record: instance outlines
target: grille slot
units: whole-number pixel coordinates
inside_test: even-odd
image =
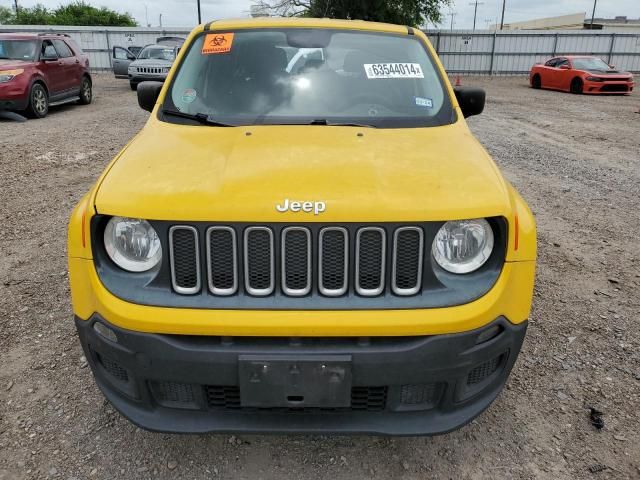
[[[427,384],[406,384],[401,386],[401,403],[404,405],[410,405],[414,406],[419,405],[434,405],[437,401],[441,391],[440,384],[436,383],[429,383]]]
[[[205,386],[207,402],[210,408],[223,408],[236,409],[241,408],[240,401],[240,391],[238,386]]]
[[[366,227],[358,230],[356,238],[356,258],[355,275],[356,289],[357,293],[363,296],[376,296],[382,293],[384,289],[386,243],[385,232],[382,228],[374,227]]]
[[[207,230],[207,258],[209,282],[209,288],[212,293],[216,295],[232,295],[237,292],[238,284],[237,249],[236,235],[235,230],[229,227],[220,226],[218,227],[212,227]]]
[[[475,385],[483,381],[496,372],[501,364],[505,354],[503,354],[496,357],[477,366],[469,372],[467,379],[467,385]]]
[[[266,296],[271,294],[274,290],[275,281],[274,262],[274,236],[272,230],[266,227],[250,227],[245,230],[244,252],[245,260],[245,287],[249,294],[257,296]]]
[[[347,290],[348,268],[348,235],[347,230],[341,227],[328,227],[321,230],[319,236],[319,289],[322,294],[328,296],[339,296],[345,294]]]
[[[159,403],[168,405],[181,407],[194,405],[196,401],[194,389],[194,385],[176,382],[165,381],[167,382],[151,382],[151,386],[154,397]]]
[[[376,411],[381,411],[386,408],[387,396],[387,392],[388,388],[385,386],[380,387],[352,387],[351,398],[351,410]]]
[[[169,233],[170,261],[172,285],[175,291],[182,294],[193,294],[199,292],[201,285],[198,234],[197,230],[193,227],[189,226],[175,226],[170,228]]]
[[[308,229],[299,227],[288,227],[283,230],[282,235],[282,288],[284,293],[291,296],[302,296],[308,294],[311,289],[311,236]]]
[[[415,227],[403,227],[397,229],[394,233],[392,281],[392,289],[395,294],[403,296],[417,294],[421,287],[424,242],[422,229]]]
[[[123,382],[128,382],[128,374],[126,370],[117,362],[109,357],[100,355],[101,354],[96,353],[97,359],[107,372],[116,379]]]

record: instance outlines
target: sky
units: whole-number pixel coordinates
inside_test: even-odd
[[[196,0],[85,0],[96,6],[105,6],[114,10],[130,12],[142,27],[148,23],[152,26],[159,26],[159,15],[162,14],[162,25],[168,27],[191,27],[197,23],[197,13]],[[506,0],[505,23],[552,16],[584,12],[590,18],[595,0]],[[201,0],[202,14],[203,21],[213,19],[243,17],[248,16],[252,0]],[[597,0],[596,17],[611,17],[625,15],[631,18],[640,18],[640,0]],[[445,8],[442,13],[455,12],[454,29],[472,29],[474,12],[473,0],[454,0],[453,9]],[[485,28],[489,25],[499,22],[503,0],[479,0],[476,28]],[[18,0],[19,5],[28,7],[39,3],[53,9],[61,4],[66,4],[70,0]],[[450,28],[451,17],[446,15],[441,28]],[[14,0],[0,0],[0,5],[12,7]]]

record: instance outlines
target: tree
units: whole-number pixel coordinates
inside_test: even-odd
[[[421,26],[428,22],[435,24],[442,23],[443,17],[440,8],[451,5],[452,0],[259,0],[256,7],[276,15],[289,16],[324,17],[332,18],[353,19],[393,23],[416,26]]]
[[[13,24],[15,24],[15,15],[13,9],[7,7],[1,6],[0,7],[0,25]]]
[[[119,13],[104,7],[96,8],[80,0],[62,6],[50,11],[40,3],[31,8],[21,7],[16,14],[9,10],[10,15],[0,8],[0,23],[27,25],[71,25],[94,26],[137,26],[135,20],[127,13]]]

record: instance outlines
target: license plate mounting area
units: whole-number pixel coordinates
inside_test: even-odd
[[[351,405],[351,388],[352,382],[351,355],[240,355],[239,360],[239,379],[241,406],[263,408],[345,408]]]

